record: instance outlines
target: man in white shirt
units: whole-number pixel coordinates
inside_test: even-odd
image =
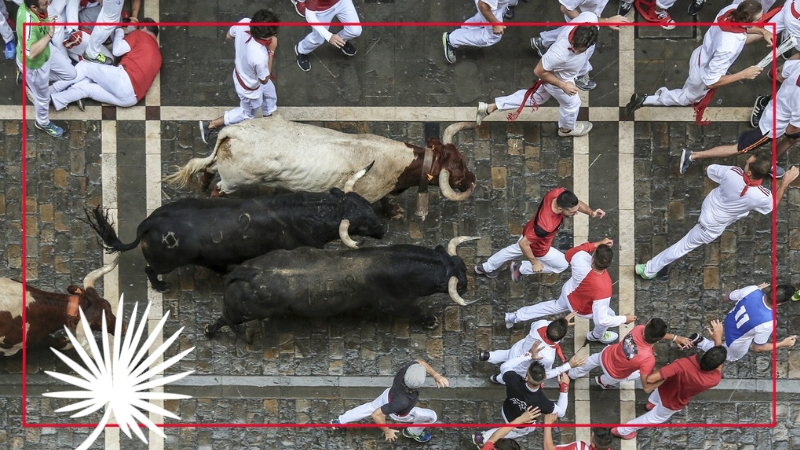
[[[362,32],[362,27],[357,25],[346,25],[336,34],[329,32],[329,26],[319,24],[332,22],[335,16],[341,23],[359,23],[359,17],[352,0],[307,0],[303,2],[306,21],[311,25],[312,31],[301,41],[295,47],[297,65],[306,72],[311,70],[311,64],[308,55],[325,42],[329,43],[343,52],[346,56],[351,57],[356,54],[356,49],[350,41],[360,36]]]
[[[546,380],[555,377],[562,373],[567,372],[570,368],[581,366],[587,358],[574,355],[568,362],[564,363],[565,359],[559,344],[566,334],[570,326],[574,325],[573,320],[576,314],[572,313],[564,318],[553,321],[542,320],[532,323],[529,335],[513,344],[511,348],[505,350],[483,351],[479,352],[479,359],[494,364],[503,363],[500,368],[501,374],[510,369],[524,377],[531,362],[532,358],[524,358],[519,362],[518,358],[524,356],[526,352],[533,354],[537,353],[542,358],[538,360],[546,369]],[[500,375],[496,374],[490,377],[490,381],[499,384],[504,384]],[[553,367],[557,355],[563,364],[553,369]]]
[[[449,33],[443,33],[442,38],[445,56],[447,61],[452,64],[456,62],[455,49],[463,46],[474,47],[488,47],[500,41],[504,32],[503,19],[509,5],[509,0],[475,0],[477,11],[475,15],[465,21],[465,23],[480,23],[489,22],[490,26],[463,26]]]
[[[236,92],[240,99],[240,106],[211,121],[200,121],[201,137],[206,144],[210,141],[210,134],[222,127],[242,122],[253,118],[260,108],[264,117],[270,116],[277,108],[277,98],[275,86],[271,79],[274,52],[278,43],[276,35],[280,27],[275,26],[261,26],[235,25],[230,28],[226,37],[229,40],[234,39],[235,55],[235,65],[232,77]],[[257,10],[252,19],[245,18],[238,22],[242,24],[257,23],[278,23],[279,19],[275,13],[267,9]]]
[[[790,148],[800,140],[800,87],[798,83],[800,76],[800,60],[794,60],[786,62],[778,73],[778,81],[783,83],[776,93],[776,98],[768,102],[759,120],[758,126],[741,134],[736,144],[718,146],[708,150],[693,152],[684,148],[680,163],[680,174],[685,173],[692,161],[699,159],[728,157],[747,152],[768,143],[773,139],[781,138],[776,145],[776,160],[780,157]],[[773,102],[777,113],[775,117],[775,127],[773,131]],[[782,177],[783,169],[778,168],[776,175],[778,178]]]
[[[586,74],[591,67],[589,60],[593,53],[599,32],[597,25],[579,25],[583,23],[594,23],[598,21],[597,15],[591,12],[583,12],[572,21],[577,25],[564,27],[556,41],[547,51],[534,69],[534,73],[539,79],[531,88],[520,90],[508,96],[496,98],[494,103],[479,102],[475,120],[480,124],[485,117],[498,110],[516,109],[516,112],[509,114],[509,120],[514,120],[526,105],[535,109],[552,97],[559,102],[559,126],[558,135],[562,137],[574,137],[586,135],[592,128],[591,122],[576,122],[581,103],[575,79]]]
[[[773,211],[773,200],[771,191],[762,185],[763,179],[767,177],[771,168],[771,158],[762,154],[750,156],[743,169],[737,166],[710,165],[705,170],[710,179],[719,184],[704,198],[698,223],[679,241],[663,251],[644,264],[636,264],[635,273],[646,279],[654,279],[661,269],[698,247],[712,242],[722,234],[727,226],[746,216],[754,210],[766,215]],[[800,173],[797,167],[792,167],[786,174],[778,190],[776,197],[776,206],[780,203],[790,183],[794,181]]]
[[[727,361],[735,361],[745,356],[752,345],[753,352],[772,352],[774,348],[781,348],[794,346],[796,339],[796,335],[790,336],[776,343],[769,342],[773,332],[773,317],[771,289],[769,282],[756,286],[750,286],[730,292],[723,300],[736,302],[734,308],[727,314],[724,324],[724,330],[725,340],[723,344],[727,349]],[[776,289],[776,305],[780,306],[792,298],[795,289],[789,285],[779,285]],[[707,351],[716,345],[713,341],[700,336],[697,332],[688,336],[698,348]]]
[[[109,65],[113,64],[113,60],[105,55],[101,49],[105,41],[110,37],[112,32],[117,28],[117,24],[107,26],[95,26],[92,30],[89,41],[89,44],[83,56],[85,60]],[[100,14],[97,19],[98,23],[119,23],[122,15],[124,0],[101,0],[102,8]],[[131,0],[132,8],[137,14],[141,6],[141,0]]]

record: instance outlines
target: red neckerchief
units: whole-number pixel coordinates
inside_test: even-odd
[[[546,327],[541,327],[537,329],[537,331],[542,339],[543,342],[553,348],[554,348],[557,354],[563,362],[566,362],[566,359],[559,344],[548,339],[546,335]]]
[[[704,96],[700,101],[693,104],[695,119],[696,125],[701,126],[705,126],[710,124],[710,120],[704,120],[704,113],[706,109],[710,104],[716,91],[716,87],[708,90]]]
[[[719,17],[718,21],[720,30],[725,32],[738,33],[748,33],[745,27],[739,25],[735,25],[737,22],[733,22],[732,15],[734,11],[733,9],[723,15]]]
[[[743,197],[747,191],[749,187],[757,187],[761,185],[763,180],[751,180],[747,174],[743,171],[742,172],[743,181],[745,182],[745,186],[742,191],[739,197]]]
[[[244,32],[250,36],[245,42],[248,43],[251,39],[268,48],[271,43],[272,39],[270,38],[264,39],[253,37],[250,31],[246,31]]]
[[[800,19],[800,11],[799,13],[795,7],[794,2],[795,1],[791,1],[790,4],[790,12],[795,19]]]
[[[538,88],[544,84],[544,81],[540,79],[535,82],[526,92],[519,108],[515,111],[507,115],[507,121],[513,121],[517,119],[524,108],[525,105],[533,93],[535,93]],[[534,99],[532,100],[532,111],[537,111],[539,106]]]
[[[576,29],[577,31],[577,26],[570,31],[568,38],[568,42],[570,43],[570,47],[569,45],[568,50],[572,52],[573,51],[572,44],[573,39]]]

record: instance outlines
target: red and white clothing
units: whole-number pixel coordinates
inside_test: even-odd
[[[508,350],[496,350],[489,352],[489,363],[494,364],[503,363],[500,368],[501,373],[512,370],[524,378],[532,360],[527,354],[535,343],[543,344],[543,348],[539,353],[539,361],[546,370],[546,379],[553,378],[571,369],[569,363],[565,363],[559,343],[549,340],[546,335],[547,326],[552,322],[546,320],[542,320],[532,323],[529,335],[515,343]],[[552,367],[558,358],[560,364],[556,368]],[[497,377],[497,381],[502,381],[501,377]]]
[[[800,0],[786,0],[781,10],[769,21],[775,23],[776,35],[781,34],[785,37],[788,36],[794,36],[797,41],[796,49],[800,50]],[[772,31],[770,27],[765,27],[767,30]],[[769,11],[765,7],[764,12]]]
[[[522,235],[518,241],[492,255],[482,266],[485,271],[492,272],[497,270],[508,261],[519,258],[524,255],[518,242],[525,238],[530,242],[531,251],[538,261],[542,263],[543,267],[542,273],[561,273],[569,266],[562,252],[551,247],[552,241],[562,225],[564,217],[562,214],[557,214],[552,211],[552,204],[562,192],[567,189],[560,187],[552,190],[545,195],[537,210],[536,215],[524,226]],[[520,273],[528,275],[533,274],[531,262],[526,259],[520,266]]]
[[[781,74],[785,79],[776,93],[775,98],[771,99],[767,105],[759,121],[759,128],[765,135],[773,130],[773,102],[775,105],[776,111],[774,132],[771,136],[774,140],[784,135],[787,127],[790,124],[796,127],[800,127],[800,60],[789,60],[784,63]]]
[[[691,398],[718,385],[722,377],[721,371],[717,369],[703,371],[699,364],[698,355],[681,358],[660,369],[660,374],[666,381],[660,386],[654,390],[649,399],[655,406],[651,411],[630,421],[625,425],[644,424],[657,424],[664,423],[673,415],[685,407],[689,402]],[[619,434],[626,435],[643,427],[627,426],[618,428]]]
[[[360,23],[359,18],[352,0],[305,0],[305,13],[306,21],[312,26],[312,30],[297,46],[297,52],[301,54],[309,54],[324,43],[329,41],[332,35],[329,31],[329,26],[317,24],[322,23],[331,23],[335,16],[341,23]],[[357,25],[346,25],[337,34],[346,42],[360,36],[362,32],[362,27]]]
[[[706,196],[703,202],[698,223],[679,241],[657,255],[647,262],[644,274],[649,277],[654,276],[663,268],[701,245],[711,243],[722,234],[727,226],[746,216],[754,210],[766,215],[772,212],[773,200],[771,191],[758,182],[754,182],[748,187],[743,169],[737,166],[724,166],[715,164],[708,166],[706,171],[709,178],[720,184]]]
[[[555,450],[596,450],[595,447],[582,441],[578,441],[567,444],[557,445]]]
[[[661,87],[652,95],[648,95],[643,105],[682,106],[688,106],[702,99],[709,90],[708,86],[715,84],[725,75],[743,49],[747,36],[746,29],[730,21],[730,15],[736,8],[735,4],[722,9],[714,21],[720,25],[710,27],[704,37],[702,45],[694,50],[689,60],[689,75],[682,89],[669,90],[665,87]]]
[[[54,83],[50,97],[57,110],[61,110],[71,103],[83,98],[91,98],[96,101],[122,107],[130,107],[142,100],[153,82],[162,64],[162,57],[156,39],[144,30],[135,30],[126,36],[121,28],[116,30],[114,38],[112,51],[114,55],[120,58],[118,67],[81,61],[75,67],[77,75],[75,79],[67,82],[61,81]]]
[[[605,372],[601,377],[601,384],[606,385],[613,385],[625,380],[634,380],[650,374],[654,370],[655,362],[652,346],[644,341],[644,333],[645,325],[637,325],[620,342],[607,346],[599,353],[592,354],[584,365],[570,370],[568,375],[574,379],[588,375],[592,369],[599,366]]]
[[[558,37],[543,56],[541,61],[543,69],[554,74],[558,78],[563,81],[574,84],[575,78],[589,72],[591,68],[589,61],[595,49],[594,44],[584,52],[577,54],[573,52],[570,40],[571,33],[577,27],[572,25],[563,27]],[[561,88],[544,82],[528,99],[524,106],[542,105],[551,98],[555,98],[559,104],[559,128],[573,131],[581,104],[580,96],[566,94]],[[526,90],[520,90],[508,96],[495,98],[495,104],[499,110],[517,109],[524,101]],[[598,23],[598,16],[592,12],[583,12],[570,22],[571,24],[586,23]]]
[[[608,0],[561,0],[558,2],[569,11],[590,12],[594,13],[597,17],[601,17],[602,13],[608,2]],[[540,33],[540,36],[544,45],[548,47],[554,43],[563,29],[565,27],[560,27],[553,30],[548,30]],[[564,15],[565,22],[571,22],[570,16]]]
[[[277,108],[277,97],[274,83],[270,79],[269,60],[273,56],[269,55],[268,47],[261,43],[251,36],[249,26],[238,25],[230,27],[228,34],[234,38],[235,56],[235,65],[232,76],[236,92],[240,99],[240,107],[225,112],[223,117],[225,126],[252,119],[260,107],[264,116],[270,116]],[[251,18],[244,18],[237,23],[251,23]],[[260,80],[268,79],[267,83],[262,84]]]
[[[595,249],[594,243],[587,242],[571,249],[567,252],[566,257],[572,268],[572,276],[563,286],[559,299],[521,308],[510,315],[515,323],[533,319],[544,316],[563,313],[569,311],[576,312],[579,317],[593,320],[595,324],[593,331],[589,333],[589,338],[599,341],[608,328],[615,327],[625,323],[626,316],[618,316],[610,307],[610,301],[612,293],[612,282],[607,271],[598,272],[592,269],[592,253]]]
[[[449,33],[448,41],[450,45],[456,48],[464,46],[477,47],[488,47],[495,44],[501,40],[503,34],[494,34],[491,26],[469,26],[465,25]],[[480,11],[478,4],[483,3],[490,7],[492,13],[497,20],[502,23],[504,19],[504,15],[510,3],[508,0],[475,0],[476,7],[479,11],[474,15],[465,21],[465,23],[485,23],[488,21]]]
[[[95,26],[92,30],[89,41],[89,45],[86,51],[86,55],[94,59],[101,51],[103,44],[111,35],[117,27],[117,25],[109,26]],[[120,23],[124,0],[103,0],[101,12],[97,20],[98,23]]]

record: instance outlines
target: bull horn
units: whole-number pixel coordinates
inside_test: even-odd
[[[90,288],[94,288],[94,285],[97,279],[108,273],[116,267],[118,263],[120,257],[120,253],[116,253],[113,260],[107,265],[93,271],[88,274],[84,279],[83,284],[84,290]]]
[[[449,278],[448,287],[448,292],[450,296],[453,301],[461,306],[466,306],[468,305],[460,296],[457,291],[457,287],[458,281],[457,277],[453,276]]]
[[[350,222],[348,219],[343,219],[340,224],[339,229],[339,234],[340,238],[344,244],[348,247],[353,248],[358,248],[358,243],[351,238],[348,233]]]
[[[481,239],[481,236],[459,236],[450,240],[447,247],[447,253],[451,256],[456,256],[456,250],[457,246],[464,242]]]
[[[477,122],[460,122],[449,125],[444,131],[442,140],[443,144],[451,144],[453,138],[455,134],[466,129],[470,129],[475,128],[478,126]]]
[[[465,201],[471,196],[475,188],[475,182],[470,186],[468,190],[458,193],[454,191],[450,185],[449,180],[450,175],[449,171],[445,169],[441,169],[439,177],[439,185],[442,195],[449,200],[454,201]]]
[[[356,182],[368,172],[374,165],[375,161],[373,160],[369,165],[354,174],[345,184],[343,191],[346,193],[352,192],[354,186]]]

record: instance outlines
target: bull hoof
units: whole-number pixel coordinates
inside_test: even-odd
[[[387,210],[387,216],[392,220],[401,220],[404,216],[405,210],[401,207],[395,204],[391,204]]]
[[[255,332],[251,330],[247,330],[245,333],[245,337],[244,340],[247,344],[248,345],[252,345],[254,341],[254,338]]]
[[[213,337],[216,333],[210,331],[210,329],[211,325],[209,324],[205,326],[204,331],[204,336],[208,339],[212,339]]]
[[[439,323],[438,319],[434,316],[430,316],[425,319],[423,323],[423,327],[430,330],[435,329],[439,327]]]
[[[162,293],[167,292],[170,290],[171,286],[169,283],[162,281],[157,282],[159,283],[153,283],[152,285],[153,289],[157,291]]]

